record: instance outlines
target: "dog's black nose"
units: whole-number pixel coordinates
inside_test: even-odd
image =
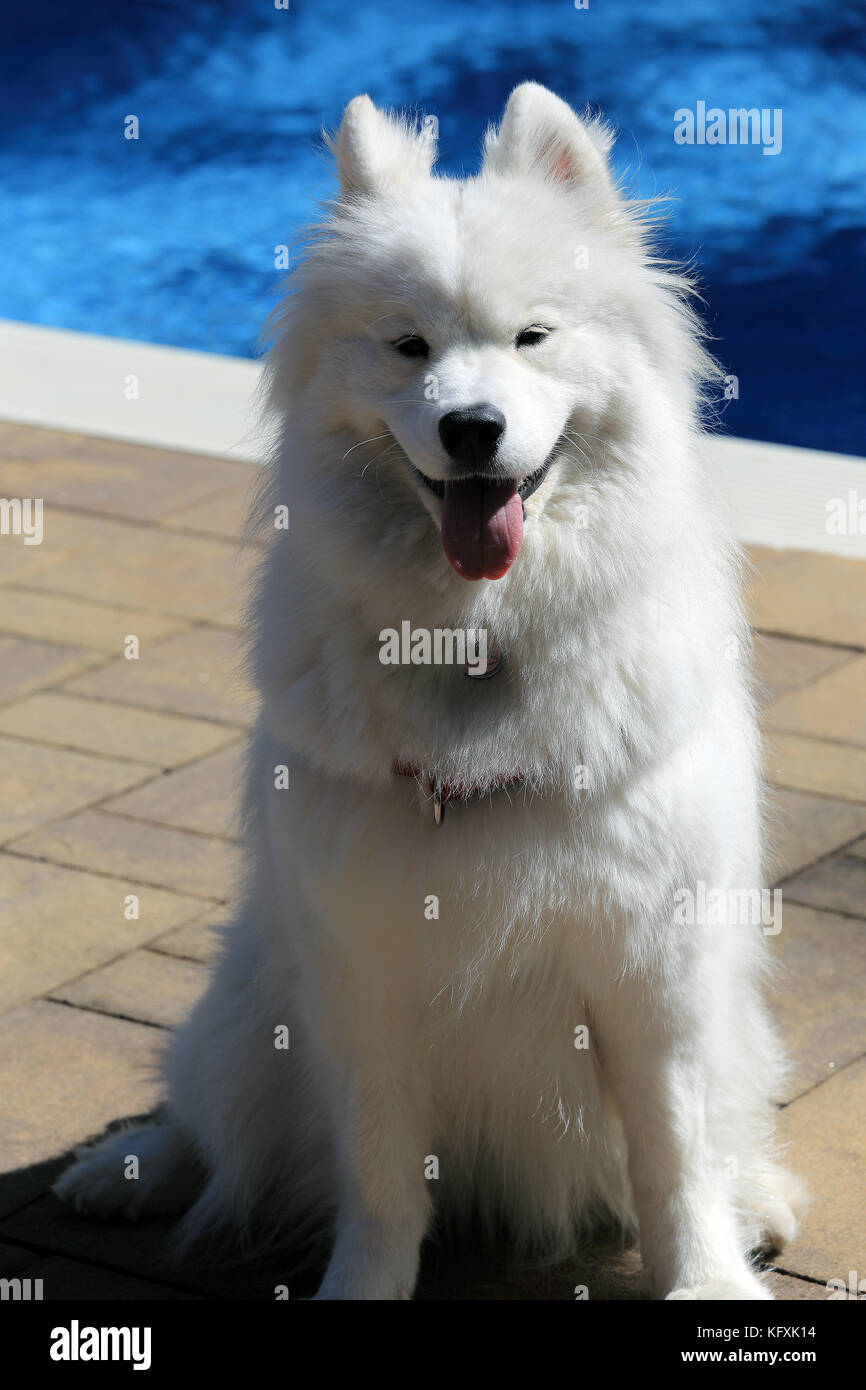
[[[507,426],[503,413],[490,404],[484,403],[467,408],[449,412],[440,419],[438,428],[442,443],[448,454],[453,460],[477,472],[493,459],[500,438]]]

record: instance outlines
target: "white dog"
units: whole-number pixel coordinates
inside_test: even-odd
[[[769,1299],[749,1257],[794,1235],[801,1188],[773,1161],[772,1120],[781,1059],[761,996],[766,934],[751,905],[761,884],[758,748],[736,556],[715,512],[701,454],[699,396],[715,369],[688,306],[689,283],[651,256],[646,205],[624,199],[606,164],[610,136],[539,85],[515,89],[476,178],[434,177],[432,139],[359,96],[349,104],[334,144],[342,190],[295,277],[270,363],[270,401],[283,424],[262,507],[273,536],[255,602],[254,672],[263,699],[246,781],[247,886],[214,981],[170,1052],[166,1122],[85,1151],[57,1185],[61,1196],[94,1213],[188,1211],[182,1232],[194,1240],[227,1226],[330,1233],[332,1250],[318,1299],[409,1299],[434,1215],[474,1212],[507,1225],[516,1248],[567,1255],[590,1220],[610,1215],[638,1233],[657,1297]],[[446,660],[426,662],[437,632],[488,641],[488,680]],[[387,633],[410,634],[414,662],[383,663]],[[140,1180],[124,1179],[123,1156],[140,1154]],[[289,507],[290,530],[273,528],[274,509]]]

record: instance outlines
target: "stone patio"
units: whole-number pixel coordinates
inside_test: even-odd
[[[237,627],[250,553],[238,559],[236,543],[253,470],[249,465],[9,424],[0,426],[0,497],[44,498],[44,542],[30,547],[17,535],[0,536],[0,905],[0,1277],[43,1278],[45,1299],[273,1298],[281,1262],[206,1273],[170,1264],[163,1222],[91,1224],[63,1209],[48,1190],[69,1148],[121,1118],[150,1111],[157,1097],[151,1063],[166,1035],[203,989],[214,950],[212,927],[225,917],[238,861],[233,809],[252,697],[238,671]],[[826,1299],[829,1278],[866,1277],[866,757],[866,563],[810,553],[757,550],[750,598],[766,704],[775,879],[784,889],[784,928],[771,942],[782,963],[776,1009],[794,1063],[780,1118],[791,1164],[806,1178],[816,1199],[797,1242],[783,1254],[771,1279],[779,1299]],[[591,1298],[640,1298],[635,1254],[600,1242],[581,1263],[535,1271],[440,1252],[427,1258],[419,1297],[430,1299],[569,1299],[585,1283]],[[123,655],[130,635],[138,638],[138,660]]]

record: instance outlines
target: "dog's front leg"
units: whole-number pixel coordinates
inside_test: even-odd
[[[429,1100],[422,1010],[410,1003],[393,955],[389,966],[377,976],[356,964],[352,971],[329,968],[323,1009],[327,1026],[321,1035],[327,1055],[325,1073],[336,1080],[331,1099],[336,1159],[338,1202],[335,1239],[330,1261],[316,1298],[320,1300],[386,1300],[411,1298],[417,1276],[420,1246],[429,1221],[430,1202],[424,1162],[429,1150]]]
[[[724,1140],[714,1130],[710,1115],[713,1087],[731,1082],[725,1075],[725,1024],[735,1027],[735,1020],[719,1018],[698,977],[681,960],[668,976],[664,967],[655,969],[650,977],[635,973],[619,979],[604,1000],[597,1000],[593,1011],[597,1021],[601,1062],[625,1128],[630,1176],[639,1223],[642,1257],[657,1297],[705,1300],[734,1299],[759,1300],[773,1297],[750,1269],[737,1223],[725,1170]]]

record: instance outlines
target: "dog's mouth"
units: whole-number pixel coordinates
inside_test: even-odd
[[[521,480],[513,480],[517,484],[516,489],[518,495],[523,502],[535,492],[544,480],[550,468],[553,458],[552,453],[542,466],[532,474],[528,475]],[[415,473],[426,486],[440,498],[444,498],[446,486],[445,480],[431,479],[413,466]],[[512,480],[501,480],[480,475],[474,476],[457,480],[461,483],[474,482],[486,483],[490,485],[503,484]]]
[[[543,483],[554,457],[554,450],[539,469],[523,478],[505,479],[482,475],[475,475],[448,481],[431,479],[415,468],[417,475],[428,488],[442,499],[442,541],[446,556],[458,574],[466,580],[497,579],[503,577],[517,556],[523,540],[524,502]]]

